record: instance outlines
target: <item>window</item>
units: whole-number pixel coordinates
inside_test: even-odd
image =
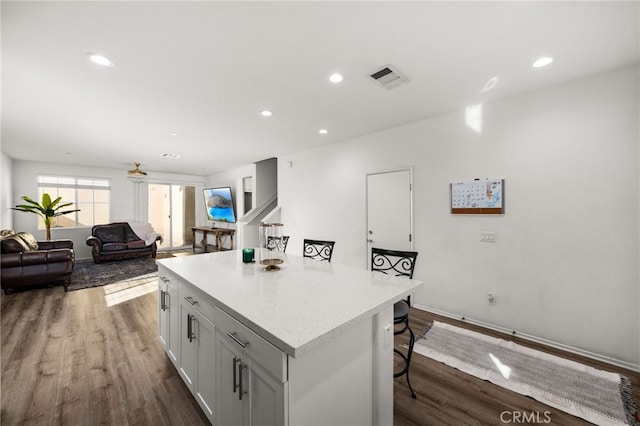
[[[90,227],[96,224],[109,223],[110,199],[110,183],[108,179],[56,176],[44,176],[38,176],[39,197],[36,201],[40,202],[43,193],[48,193],[52,199],[62,197],[61,203],[74,203],[63,210],[81,209],[80,211],[57,217],[52,219],[52,228],[71,228]],[[39,229],[44,229],[44,224],[39,220]]]

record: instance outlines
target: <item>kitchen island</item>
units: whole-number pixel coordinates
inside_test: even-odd
[[[226,425],[280,424],[285,425],[388,425],[393,423],[393,303],[416,291],[422,285],[420,281],[386,275],[335,263],[324,262],[287,254],[279,271],[266,271],[257,263],[243,264],[241,250],[228,251],[159,260],[159,337],[167,354],[213,424]]]

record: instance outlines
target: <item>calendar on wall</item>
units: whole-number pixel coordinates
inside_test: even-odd
[[[504,179],[475,179],[476,180],[449,184],[450,188],[451,214],[504,214]]]

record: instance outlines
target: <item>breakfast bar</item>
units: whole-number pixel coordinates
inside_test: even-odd
[[[159,338],[167,354],[212,424],[351,425],[387,425],[393,423],[393,304],[419,289],[422,282],[354,267],[286,254],[278,271],[267,271],[258,263],[243,263],[241,250],[227,251],[159,260]]]

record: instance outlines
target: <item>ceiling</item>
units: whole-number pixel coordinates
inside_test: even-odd
[[[639,61],[638,2],[170,2],[23,2],[2,1],[2,151],[14,159],[129,169],[139,160],[142,170],[206,175],[250,164],[264,159],[309,149],[456,110],[464,110],[465,106],[528,91]],[[390,90],[380,87],[368,76],[389,63],[411,80],[407,84]],[[99,53],[113,59],[114,67],[101,67],[89,61],[86,53]],[[553,64],[537,70],[530,65],[540,56],[553,56]],[[334,71],[343,74],[344,81],[335,85],[327,79]],[[499,77],[493,90],[481,91],[492,77]],[[274,112],[270,118],[259,114],[264,108]],[[161,154],[179,154],[179,159],[164,158]],[[330,131],[324,135],[317,133],[322,127]]]

